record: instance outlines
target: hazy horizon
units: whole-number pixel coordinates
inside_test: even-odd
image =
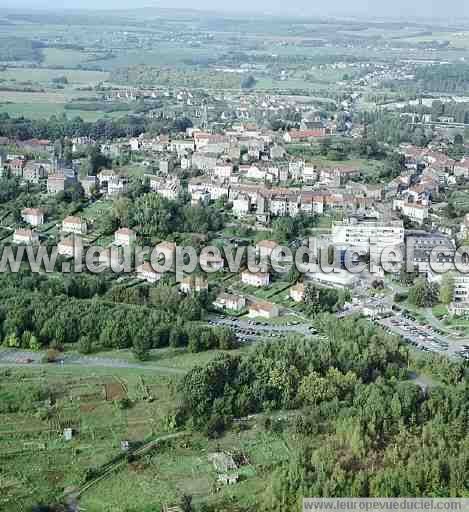
[[[65,6],[58,0],[5,0],[0,8],[17,9],[49,9],[72,10],[76,9],[107,10],[111,9],[128,10],[142,8],[152,8],[204,10],[232,13],[256,13],[289,14],[293,15],[385,17],[398,18],[434,18],[457,19],[469,17],[469,3],[464,0],[448,0],[444,3],[434,0],[413,0],[410,6],[408,0],[396,0],[392,2],[365,0],[329,0],[327,4],[313,5],[307,0],[292,0],[288,3],[260,0],[254,4],[247,0],[239,0],[234,4],[227,6],[223,6],[216,0],[203,0],[195,5],[189,0],[163,0],[159,1],[145,0],[102,0],[98,2],[90,0],[73,0]]]

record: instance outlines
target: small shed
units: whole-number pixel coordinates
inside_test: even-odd
[[[65,441],[71,441],[73,437],[73,429],[71,428],[65,428],[63,432],[63,436]]]

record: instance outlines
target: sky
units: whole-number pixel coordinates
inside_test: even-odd
[[[0,5],[4,7],[19,8],[48,8],[123,9],[141,7],[171,7],[221,11],[268,12],[276,14],[286,13],[290,14],[331,16],[338,15],[349,15],[377,17],[410,18],[436,18],[440,17],[458,19],[469,16],[469,0],[325,0],[255,0],[236,0],[236,2],[219,0],[169,0],[1,0]]]

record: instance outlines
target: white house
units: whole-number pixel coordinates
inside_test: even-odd
[[[216,163],[218,164],[214,167],[213,174],[214,176],[222,180],[229,179],[231,176],[233,172],[233,165],[229,163]]]
[[[62,223],[62,231],[66,233],[72,233],[79,234],[83,235],[87,233],[88,225],[87,227],[87,222],[80,217],[76,216],[69,216],[64,219]]]
[[[232,211],[235,216],[240,217],[246,215],[250,212],[251,208],[251,200],[248,194],[239,194],[233,201],[233,207]]]
[[[34,244],[39,242],[39,235],[35,232],[30,229],[15,229],[13,237],[13,243],[18,244],[24,244],[29,245]]]
[[[244,296],[235,294],[221,293],[217,297],[213,304],[216,307],[223,310],[239,311],[243,310],[246,306],[246,300]]]
[[[118,178],[118,174],[114,171],[110,169],[103,169],[98,173],[97,177],[99,184],[100,187],[106,185],[110,182],[108,181],[117,180]]]
[[[160,280],[162,276],[162,274],[155,271],[149,262],[145,262],[136,268],[136,272],[138,278],[146,281],[153,284]]]
[[[44,211],[39,208],[24,208],[21,212],[21,216],[24,221],[25,222],[33,226],[43,225],[44,221]]]
[[[132,229],[126,228],[121,228],[114,233],[114,243],[117,245],[126,246],[130,246],[136,242],[136,233]]]
[[[245,284],[256,287],[265,287],[269,286],[270,282],[270,274],[266,272],[267,273],[261,272],[257,272],[253,273],[247,270],[241,273],[241,280],[243,284]]]
[[[128,191],[128,182],[126,178],[120,178],[114,179],[108,181],[107,197],[113,197],[126,194]]]

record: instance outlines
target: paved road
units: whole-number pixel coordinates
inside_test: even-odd
[[[83,356],[72,354],[63,354],[63,366],[78,365],[89,367],[102,367],[120,369],[138,369],[158,372],[173,375],[183,375],[187,372],[183,369],[166,367],[150,363],[146,364],[133,363],[122,360],[102,357]],[[41,363],[45,352],[33,352],[24,350],[10,349],[0,350],[0,366],[50,366],[50,363]]]

